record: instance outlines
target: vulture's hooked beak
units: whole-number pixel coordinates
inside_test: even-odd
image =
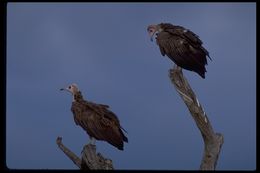
[[[71,92],[66,88],[61,88],[60,91],[66,91]]]
[[[157,36],[156,32],[155,30],[151,36],[151,40],[153,43],[153,37],[155,33]]]
[[[72,92],[67,88],[61,88],[60,91],[66,91],[70,93]]]
[[[153,38],[155,33],[157,33],[155,31],[153,32],[149,31],[151,32],[149,33],[151,42],[153,42]]]
[[[158,32],[154,32],[151,36],[151,40],[153,43],[153,39],[154,35],[158,36]]]
[[[151,25],[149,26],[148,26],[147,30],[150,36],[150,40],[153,42],[154,33],[155,35],[157,32],[157,26],[155,25]]]

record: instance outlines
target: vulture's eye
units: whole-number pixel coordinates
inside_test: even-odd
[[[71,89],[71,86],[69,86],[69,89]]]

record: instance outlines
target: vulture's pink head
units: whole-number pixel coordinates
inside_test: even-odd
[[[147,28],[147,30],[151,39],[151,41],[153,41],[153,37],[155,33],[159,31],[159,29],[158,25],[149,25]]]
[[[79,90],[76,84],[72,84],[70,85],[66,88],[62,88],[59,90],[62,90],[60,91],[65,90],[73,94],[74,96],[78,91],[79,93]]]

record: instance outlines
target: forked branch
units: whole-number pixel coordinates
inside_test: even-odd
[[[223,135],[219,133],[215,133],[207,116],[196,96],[189,84],[187,80],[183,75],[181,68],[176,66],[175,68],[169,70],[169,76],[176,89],[186,105],[187,106],[201,133],[204,141],[204,151],[203,156],[200,167],[200,170],[215,170],[220,152],[221,151],[221,147],[224,141],[224,139]]]
[[[56,142],[58,146],[81,170],[89,170],[98,169],[109,170],[113,169],[113,165],[112,160],[105,158],[99,153],[96,153],[96,146],[91,144],[85,145],[82,152],[82,160],[65,146],[63,145],[61,137],[57,137]]]

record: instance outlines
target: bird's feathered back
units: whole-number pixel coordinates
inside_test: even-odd
[[[120,126],[120,122],[116,115],[111,111],[110,112],[109,107],[108,105],[98,104],[84,100],[81,94],[81,92],[78,92],[74,97],[75,101],[72,104],[71,111],[73,112],[74,116],[74,120],[76,124],[80,126],[87,132],[89,136],[93,137],[98,140],[101,140],[106,141],[120,150],[123,150],[124,144],[123,142],[128,142],[127,138],[122,131],[122,127]]]
[[[162,31],[158,33],[156,40],[162,54],[164,57],[166,53],[166,55],[179,66],[185,69],[197,72],[202,78],[205,78],[205,74],[206,70],[205,66],[207,63],[207,55],[210,59],[208,51],[202,46],[202,42],[196,34],[195,34],[191,31],[181,26],[175,26],[171,24],[167,23],[162,23],[158,25],[160,27]]]

